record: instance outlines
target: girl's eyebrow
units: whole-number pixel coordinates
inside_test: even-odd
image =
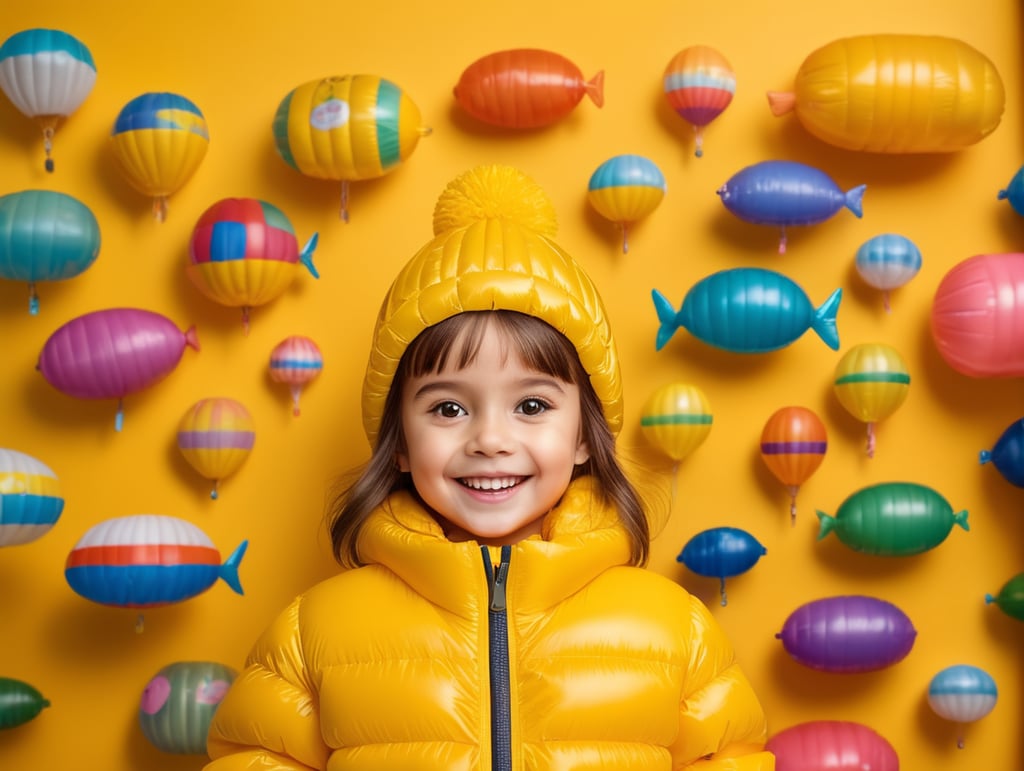
[[[458,381],[444,380],[436,380],[424,384],[417,389],[413,395],[413,399],[417,400],[427,397],[436,392],[456,391],[465,386]],[[560,394],[564,394],[565,390],[560,380],[553,377],[539,376],[524,379],[518,382],[518,386],[525,389],[546,388],[557,390]]]

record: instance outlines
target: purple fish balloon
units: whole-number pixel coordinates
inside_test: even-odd
[[[817,224],[830,218],[845,207],[858,217],[862,217],[862,200],[866,185],[859,185],[845,192],[823,171],[798,162],[788,161],[765,161],[746,167],[738,172],[719,188],[717,192],[727,210],[742,220],[755,224],[773,225],[780,228],[779,254],[785,253],[787,241],[786,227]]]
[[[864,595],[844,595],[825,598],[806,603],[791,613],[777,637],[788,654],[799,663],[813,669],[835,673],[858,673],[882,669],[897,663],[908,655],[914,644],[916,632],[910,620],[898,607],[884,600]]]
[[[123,398],[157,383],[172,372],[178,364],[186,347],[200,349],[194,326],[183,332],[168,318],[152,311],[130,308],[114,308],[87,313],[71,320],[55,331],[45,342],[36,367],[51,386],[74,398],[98,400],[117,399],[118,405],[115,427],[120,431],[123,424]]]

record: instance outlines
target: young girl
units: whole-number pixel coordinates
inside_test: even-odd
[[[298,597],[262,636],[214,717],[209,736],[210,771],[257,769],[540,771],[696,769],[711,771],[771,771],[775,760],[763,750],[766,728],[763,712],[720,629],[704,606],[672,581],[642,568],[649,549],[648,525],[639,498],[616,459],[614,439],[622,420],[621,384],[616,353],[598,293],[582,269],[554,243],[552,206],[538,187],[512,168],[475,168],[450,184],[435,208],[435,238],[402,269],[385,300],[376,324],[363,391],[364,427],[374,451],[356,482],[340,495],[330,530],[337,555],[347,570]]]

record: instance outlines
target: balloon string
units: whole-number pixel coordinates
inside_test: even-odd
[[[167,196],[156,196],[153,201],[153,213],[156,220],[161,223],[165,222],[167,216],[168,206]]]
[[[138,613],[135,625],[135,633],[139,634],[143,633],[144,629],[144,617],[142,613]]]
[[[964,727],[961,725],[958,726],[957,745],[958,749],[964,749],[965,745]]]
[[[628,232],[629,228],[627,224],[622,224],[622,250],[623,254],[628,253],[629,249],[628,236]]]
[[[217,500],[219,496],[218,489],[218,484],[219,480],[214,480],[213,486],[212,486],[210,494],[210,498],[213,500]]]
[[[250,306],[242,306],[242,316],[244,336],[248,337],[250,330]]]
[[[791,526],[795,527],[795,521],[797,512],[796,499],[799,488],[796,484],[789,486],[790,498],[791,496],[790,505]]]
[[[119,398],[115,420],[115,427],[116,431],[120,432],[123,427],[123,400]]]
[[[891,313],[890,292],[887,290],[883,290],[883,303],[884,309],[886,313]]]
[[[778,252],[780,255],[786,253],[787,241],[787,236],[785,226],[780,227],[780,239],[779,243]]]
[[[674,508],[677,495],[678,485],[678,479],[679,463],[678,461],[673,464],[672,471],[672,476],[670,496],[670,511]]]
[[[723,607],[727,605],[727,598],[725,586],[725,579],[720,577],[720,603]]]
[[[39,311],[39,300],[34,282],[29,282],[29,309],[30,315],[37,315]]]
[[[869,458],[873,458],[874,456],[876,444],[876,439],[873,422],[867,422],[867,436],[866,453]]]
[[[293,409],[293,416],[297,417],[300,416],[300,400],[301,388],[298,386],[292,386],[291,390]]]
[[[45,171],[52,173],[54,170],[54,162],[51,157],[54,133],[54,129],[52,126],[48,126],[43,129],[44,146],[46,157],[44,164]]]
[[[695,156],[700,159],[703,155],[703,133],[701,128],[697,127],[695,130]]]
[[[340,214],[341,218],[345,223],[349,223],[349,213],[348,209],[349,197],[349,184],[348,180],[342,180]]]

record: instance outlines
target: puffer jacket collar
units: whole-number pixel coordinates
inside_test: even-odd
[[[629,563],[629,542],[615,509],[601,501],[595,480],[585,477],[575,480],[554,509],[545,518],[542,536],[533,536],[513,546],[508,591],[515,599],[516,613],[542,612],[574,593],[607,569]],[[409,492],[396,493],[370,515],[360,534],[359,553],[366,564],[377,564],[393,572],[431,602],[463,617],[477,613],[475,587],[486,587],[479,546],[475,541],[454,543],[446,539],[440,526]],[[497,547],[492,550],[492,560],[497,562]]]

